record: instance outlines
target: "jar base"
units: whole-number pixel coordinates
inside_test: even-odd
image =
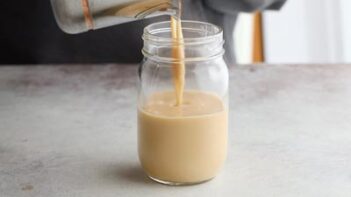
[[[213,177],[209,179],[197,182],[174,182],[161,180],[148,175],[147,175],[150,179],[156,182],[164,185],[173,186],[188,186],[200,184],[211,181],[211,180],[215,178]]]

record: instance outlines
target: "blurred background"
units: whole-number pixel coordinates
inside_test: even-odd
[[[238,64],[265,63],[346,63],[351,62],[351,13],[347,11],[351,6],[351,0],[288,0],[280,11],[268,11],[250,14],[244,13],[239,14],[233,35],[236,60]],[[142,46],[142,39],[130,39],[130,37],[141,37],[142,28],[151,21],[145,20],[115,26],[77,35],[67,35],[59,29],[54,18],[49,0],[45,1],[4,1],[0,2],[1,11],[0,16],[0,64],[49,64],[72,63],[134,63],[142,58],[140,51],[132,47],[133,45]],[[77,45],[83,46],[78,52]],[[116,44],[121,50],[115,51]],[[166,20],[164,16],[157,20]],[[94,60],[86,57],[95,57]],[[136,55],[130,58],[130,54]]]
[[[264,12],[262,15],[262,31],[257,24],[257,15],[253,14],[240,14],[235,32],[235,44],[237,60],[240,63],[252,63],[252,61],[263,61],[267,63],[342,63],[351,62],[351,12],[348,11],[351,7],[351,1],[347,0],[290,0],[277,12]],[[262,45],[259,44],[260,40],[255,39],[255,34],[262,34]],[[254,53],[255,49],[263,52],[263,58],[259,57],[260,52]]]

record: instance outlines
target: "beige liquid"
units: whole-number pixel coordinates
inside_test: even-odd
[[[172,51],[172,57],[177,60],[179,61],[175,63],[174,63],[172,67],[173,73],[173,79],[176,96],[176,105],[179,106],[182,104],[183,95],[185,83],[185,65],[184,61],[185,55],[183,41],[183,36],[181,22],[180,18],[176,19],[175,17],[171,17],[171,21],[172,37],[176,42],[174,43]]]
[[[178,183],[193,183],[205,181],[214,177],[222,165],[226,157],[227,139],[227,111],[221,99],[210,93],[194,91],[185,91],[183,95],[183,104],[180,106],[175,106],[176,99],[173,92],[163,92],[157,93],[151,96],[143,108],[139,109],[138,116],[139,129],[138,133],[139,151],[139,158],[144,169],[150,177],[167,182]]]
[[[174,88],[174,92],[162,92],[156,93],[150,96],[143,107],[138,110],[138,129],[139,157],[143,168],[149,176],[160,181],[176,184],[188,184],[200,182],[208,180],[214,177],[222,165],[226,157],[227,143],[227,125],[228,113],[222,100],[214,94],[197,91],[184,91],[185,81],[185,72],[183,36],[180,17],[171,17],[171,21],[172,37],[174,41],[172,52],[173,59],[177,60],[172,67]]]
[[[113,7],[103,11],[106,15],[110,15],[128,17],[133,17],[135,18],[146,13],[151,13],[153,12],[166,10],[172,7],[171,0],[140,0],[136,1],[126,2],[125,4],[117,6],[118,7]]]

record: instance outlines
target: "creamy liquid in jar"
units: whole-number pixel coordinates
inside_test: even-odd
[[[150,177],[160,182],[175,184],[188,184],[202,182],[213,178],[217,173],[225,161],[227,148],[228,113],[226,107],[221,98],[212,93],[199,91],[192,91],[184,90],[185,82],[185,72],[183,36],[180,17],[176,18],[171,18],[172,37],[175,41],[172,52],[173,59],[180,60],[173,64],[172,70],[173,74],[174,91],[155,93],[146,99],[146,103],[138,110],[138,146],[139,157],[143,168]]]
[[[227,147],[227,111],[221,99],[214,94],[194,91],[185,91],[183,95],[183,104],[180,106],[175,106],[176,99],[173,92],[162,92],[152,95],[147,102],[143,109],[139,109],[138,117],[139,129],[139,155],[142,166],[148,175],[153,178],[158,180],[175,183],[192,183],[201,182],[213,178],[221,167],[225,160]]]

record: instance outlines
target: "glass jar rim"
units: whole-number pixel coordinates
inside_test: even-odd
[[[182,20],[182,28],[183,30],[187,30],[191,28],[196,28],[196,26],[200,27],[201,25],[201,30],[207,31],[208,34],[204,35],[205,36],[189,37],[185,37],[183,38],[181,43],[185,45],[200,44],[202,43],[213,42],[213,40],[223,39],[223,32],[222,28],[216,25],[210,23],[198,21],[188,20]],[[173,37],[167,37],[154,35],[163,31],[169,31],[170,33],[171,27],[171,22],[169,21],[161,21],[163,22],[159,22],[153,23],[145,27],[143,37],[142,37],[144,41],[148,41],[167,44],[174,44],[175,40],[171,38]],[[202,28],[205,27],[207,28]]]

